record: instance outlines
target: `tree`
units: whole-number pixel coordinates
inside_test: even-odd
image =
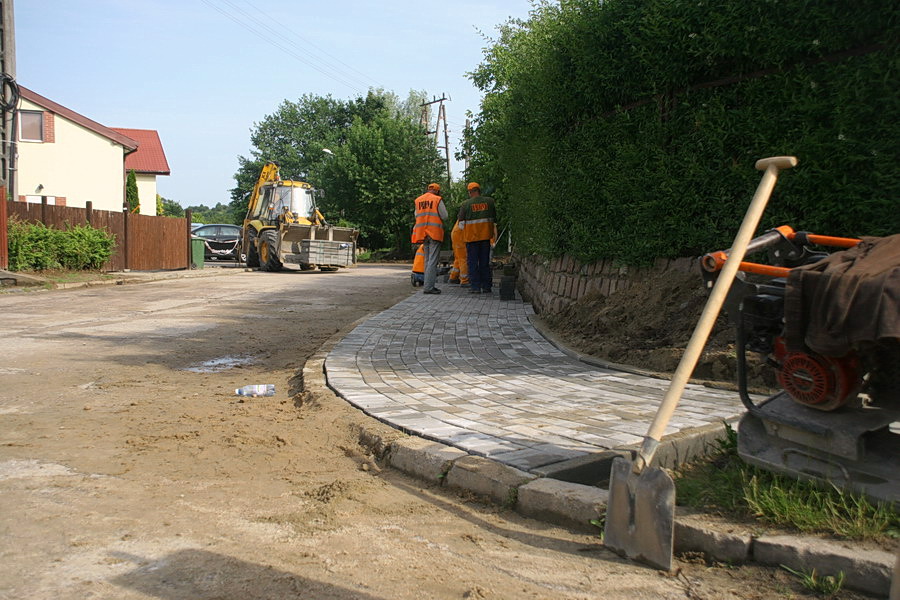
[[[229,205],[218,203],[212,208],[202,205],[190,206],[185,210],[190,210],[192,214],[192,222],[209,224],[210,223],[228,223],[241,224],[243,217],[243,213],[235,222]]]
[[[247,209],[247,193],[251,191],[264,164],[271,159],[279,164],[282,177],[303,179],[327,191],[321,205],[326,218],[335,223],[341,218],[359,224],[363,244],[374,248],[391,247],[404,252],[408,251],[408,236],[412,221],[412,199],[422,193],[428,181],[443,181],[445,169],[432,139],[428,137],[419,122],[419,108],[425,96],[423,92],[413,92],[402,102],[395,94],[381,90],[372,90],[365,96],[344,102],[328,97],[305,95],[296,102],[283,101],[276,113],[265,117],[251,133],[251,157],[240,157],[230,206],[235,222],[240,222]],[[332,151],[332,157],[322,151],[326,148]]]
[[[156,195],[156,214],[159,216],[180,217],[184,217],[184,209],[176,201],[165,198],[158,194]]]
[[[334,160],[326,163],[321,176],[328,191],[322,203],[326,213],[340,214],[359,225],[363,243],[372,248],[390,247],[402,253],[409,253],[409,234],[413,217],[412,199],[424,192],[427,183],[442,180],[445,172],[443,163],[433,141],[425,135],[420,125],[410,120],[385,113],[368,124],[357,118],[348,132],[346,143],[335,150]]]
[[[340,146],[355,117],[359,117],[367,121],[384,108],[385,99],[371,91],[366,97],[350,101],[341,101],[328,96],[305,95],[295,102],[285,100],[273,115],[268,115],[260,122],[256,124],[251,134],[252,149],[249,157],[238,156],[239,168],[234,177],[238,185],[232,191],[231,211],[235,222],[240,222],[246,213],[247,205],[246,195],[253,189],[262,168],[268,161],[275,161],[279,164],[282,177],[307,180],[328,157],[321,149]]]
[[[127,175],[126,184],[126,202],[130,212],[135,213],[140,211],[140,203],[135,171],[132,168]]]

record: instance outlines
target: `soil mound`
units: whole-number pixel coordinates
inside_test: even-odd
[[[628,287],[605,296],[598,293],[588,294],[559,312],[542,314],[541,318],[568,346],[580,352],[615,363],[630,365],[651,371],[670,374],[676,369],[708,298],[708,292],[698,274],[679,271],[653,273]],[[719,317],[693,375],[695,379],[727,384],[735,384],[736,354],[734,344],[734,328],[723,312]],[[774,370],[764,364],[759,356],[748,353],[748,380],[751,390],[761,392],[771,391],[776,386]]]

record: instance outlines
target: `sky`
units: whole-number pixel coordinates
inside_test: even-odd
[[[512,18],[526,19],[532,7],[530,0],[435,1],[431,0],[268,0],[21,0],[15,3],[16,79],[19,84],[105,126],[158,130],[172,175],[157,177],[158,193],[184,207],[229,202],[239,156],[250,157],[250,133],[255,123],[276,112],[281,102],[312,94],[347,100],[366,94],[370,88],[383,88],[405,99],[410,90],[425,91],[429,99],[449,97],[445,104],[452,154],[456,151],[468,111],[477,112],[481,96],[466,75],[481,63],[484,50],[497,35],[497,26]],[[461,163],[451,162],[453,179],[461,177]]]

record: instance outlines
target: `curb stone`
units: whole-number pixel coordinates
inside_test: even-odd
[[[845,585],[850,588],[872,594],[887,595],[891,584],[891,573],[893,569],[894,559],[891,553],[847,548],[842,544],[825,540],[803,540],[790,536],[761,536],[753,541],[753,557],[757,562],[788,567],[799,572],[808,572],[813,566],[820,575],[835,575],[843,571],[845,578]]]
[[[485,458],[468,454],[454,447],[409,435],[371,417],[369,422],[360,428],[359,441],[388,465],[433,483],[436,479],[449,487],[474,493],[532,518],[593,532],[598,530],[589,522],[605,513],[605,489],[536,476]],[[838,543],[790,536],[763,536],[756,538],[750,534],[717,532],[705,527],[685,516],[675,516],[675,547],[677,552],[701,551],[711,560],[739,563],[751,561],[764,566],[777,567],[784,565],[798,571],[808,571],[814,566],[820,575],[834,575],[843,570],[847,588],[882,597],[888,597],[895,557],[888,552],[851,549]],[[364,317],[333,335],[307,362],[303,369],[304,389],[314,395],[325,394],[344,399],[328,385],[324,367],[326,355],[346,334],[369,317]],[[442,479],[436,472],[447,472]],[[894,575],[900,581],[900,572]]]
[[[526,516],[564,526],[588,533],[598,533],[600,529],[591,522],[598,521],[604,516],[608,495],[608,491],[597,487],[545,478],[538,478],[519,487],[516,511]]]
[[[464,451],[422,438],[410,437],[393,442],[390,446],[389,465],[408,474],[432,483],[440,483],[447,475],[454,461],[468,455]]]
[[[744,563],[752,558],[753,536],[748,533],[733,533],[721,532],[710,529],[690,518],[691,517],[676,517],[674,536],[674,549],[675,553],[692,552],[701,552],[715,560],[728,563]]]
[[[16,272],[0,271],[0,280],[5,283],[1,286],[5,292],[20,291],[25,288],[33,292],[38,292],[54,290],[64,290],[151,282],[175,279],[219,276],[251,271],[253,269],[213,267],[209,269],[161,271],[145,272],[141,271],[111,272],[112,278],[106,279],[96,279],[77,282],[61,282],[55,283],[43,278],[38,278]],[[6,284],[6,280],[14,280],[15,284]]]
[[[516,506],[519,487],[532,480],[537,479],[534,475],[480,456],[466,455],[454,461],[445,479],[445,483],[449,487],[468,491],[490,499],[497,504],[510,508]]]

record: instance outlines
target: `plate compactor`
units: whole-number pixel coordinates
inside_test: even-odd
[[[883,238],[847,239],[797,232],[785,225],[752,240],[746,254],[767,252],[767,264],[743,262],[724,304],[736,332],[737,380],[740,396],[747,410],[738,427],[738,451],[743,460],[767,470],[833,485],[891,503],[900,503],[900,291],[900,234]],[[781,391],[758,403],[752,399],[747,386],[747,352],[759,352],[776,372]],[[700,262],[705,281],[711,287],[729,254],[726,250],[705,255]],[[812,249],[823,247],[844,249],[830,253]]]

